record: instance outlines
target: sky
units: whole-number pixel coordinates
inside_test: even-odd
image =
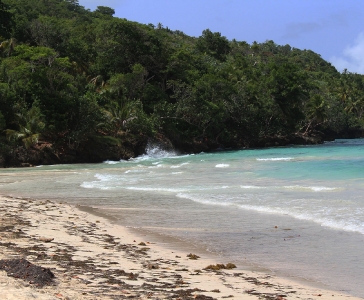
[[[341,73],[345,68],[350,72],[364,74],[364,0],[79,0],[79,4],[92,11],[98,6],[108,6],[115,10],[114,16],[145,24],[160,24],[172,30],[179,30],[190,36],[200,36],[203,30],[208,29],[214,32],[219,32],[230,40],[234,39],[251,43],[255,41],[259,43],[271,40],[280,45],[288,44],[292,47],[311,50],[321,55],[324,60],[331,62]]]

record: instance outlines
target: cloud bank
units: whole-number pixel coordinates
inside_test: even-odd
[[[353,45],[350,45],[345,48],[341,57],[333,56],[330,61],[341,73],[345,68],[350,72],[364,74],[364,32],[361,32],[355,40]]]

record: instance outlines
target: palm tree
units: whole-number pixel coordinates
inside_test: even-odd
[[[24,145],[27,149],[38,143],[41,131],[44,129],[44,124],[41,120],[41,116],[40,109],[34,105],[30,110],[24,113],[18,113],[17,115],[19,122],[19,130],[6,129],[5,131],[6,135],[9,140],[17,141],[21,140]]]
[[[116,100],[112,101],[104,108],[104,112],[110,123],[113,127],[114,134],[116,135],[121,129],[125,129],[127,127],[127,123],[131,121],[136,118],[136,111],[138,107],[135,105],[136,101],[128,101],[122,97]]]
[[[0,44],[0,51],[2,51],[3,55],[7,57],[10,57],[15,48],[16,44],[17,44],[16,39],[12,38],[11,39],[2,41]]]
[[[327,117],[326,113],[326,109],[327,105],[325,101],[321,95],[315,94],[310,100],[307,105],[307,117],[308,115],[310,121],[309,122],[304,133],[304,135],[306,135],[310,129],[315,127],[325,122]]]

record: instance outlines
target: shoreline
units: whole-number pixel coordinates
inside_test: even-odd
[[[152,241],[160,246],[165,250],[176,251],[177,248],[180,253],[183,249],[186,253],[191,251],[215,263],[222,261],[231,261],[220,253],[210,251],[203,246],[189,242],[171,235],[161,233],[149,228],[148,229],[137,227],[125,226],[115,217],[104,212],[102,207],[94,207],[83,205],[77,205],[77,208],[88,213],[104,218],[115,224],[123,227],[127,230],[139,237],[147,237],[149,241]],[[230,260],[238,267],[234,271],[250,272],[267,275],[310,288],[328,291],[333,291],[336,293],[342,293],[354,297],[358,297],[345,290],[333,289],[327,284],[307,278],[290,275],[274,270],[262,266],[245,260],[244,262],[240,261]]]
[[[272,274],[238,268],[217,270],[205,269],[207,266],[221,264],[227,266],[230,262],[211,254],[201,252],[196,248],[190,249],[188,244],[182,247],[169,242],[167,237],[165,242],[135,229],[131,229],[114,223],[101,214],[94,214],[87,209],[69,204],[45,200],[0,196],[0,260],[19,258],[24,258],[34,264],[50,269],[55,275],[54,284],[39,288],[25,281],[7,276],[5,271],[0,270],[0,289],[6,299],[180,299],[262,299],[361,299],[346,294],[305,285],[295,281],[277,277]],[[196,260],[189,259],[188,254],[196,254],[201,257]]]

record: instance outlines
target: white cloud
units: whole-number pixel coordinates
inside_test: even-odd
[[[338,57],[334,56],[329,60],[341,73],[345,68],[350,72],[361,73],[359,74],[364,74],[364,31],[358,35],[358,36],[353,45],[347,46],[344,50],[342,56]]]

